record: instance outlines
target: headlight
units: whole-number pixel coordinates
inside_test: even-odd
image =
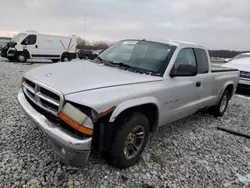
[[[70,126],[82,133],[86,134],[87,135],[92,135],[93,133],[93,123],[91,119],[85,114],[81,111],[69,103],[66,103],[63,108],[59,114],[59,117]]]

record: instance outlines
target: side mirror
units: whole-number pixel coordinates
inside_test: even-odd
[[[170,73],[171,78],[172,77],[181,76],[193,76],[197,75],[197,67],[193,65],[187,64],[180,64],[177,68],[173,68]]]

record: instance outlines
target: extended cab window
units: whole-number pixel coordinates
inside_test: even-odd
[[[176,70],[177,69],[178,69],[179,64],[180,65],[187,64],[192,65],[196,67],[196,61],[193,49],[191,48],[184,48],[186,49],[182,49],[179,53],[177,57],[174,65]]]
[[[202,74],[204,73],[208,73],[209,69],[208,57],[206,52],[205,50],[196,48],[195,50],[194,48],[195,52],[195,53],[198,65],[198,73]]]
[[[36,44],[37,37],[35,36],[37,35],[30,35],[28,36],[23,40],[21,44],[24,45],[32,45]]]

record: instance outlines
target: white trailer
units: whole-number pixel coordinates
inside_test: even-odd
[[[64,61],[69,61],[76,58],[76,48],[77,42],[75,36],[64,36],[45,34],[40,33],[32,31],[28,31],[26,32],[22,32],[13,37],[9,43],[3,48],[1,56],[7,58],[11,61],[26,62],[27,59],[48,59],[54,62],[58,62],[59,60]]]

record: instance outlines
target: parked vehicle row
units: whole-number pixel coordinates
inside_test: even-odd
[[[92,60],[96,58],[101,52],[101,50],[86,50],[80,49],[82,50],[79,50],[78,54],[78,58],[81,59],[90,59]]]
[[[69,61],[76,58],[76,46],[77,44],[75,36],[70,37],[54,35],[44,34],[33,32],[27,31],[29,32],[23,32],[18,34],[13,38],[7,44],[1,51],[1,56],[11,61],[17,61],[23,63],[27,61],[27,59],[48,59],[54,62],[63,61]]]
[[[69,63],[52,64],[35,68],[25,73],[22,80],[22,84],[18,96],[19,103],[27,114],[41,129],[47,135],[54,151],[64,163],[74,165],[82,165],[87,162],[92,147],[96,148],[100,153],[107,153],[109,161],[112,165],[121,168],[128,167],[138,160],[146,145],[150,132],[156,132],[159,127],[183,118],[203,109],[207,109],[216,116],[222,116],[227,109],[228,103],[235,92],[239,79],[239,71],[236,69],[212,67],[207,49],[196,44],[184,42],[171,41],[124,40],[116,43],[102,53],[94,61],[76,61]]]

